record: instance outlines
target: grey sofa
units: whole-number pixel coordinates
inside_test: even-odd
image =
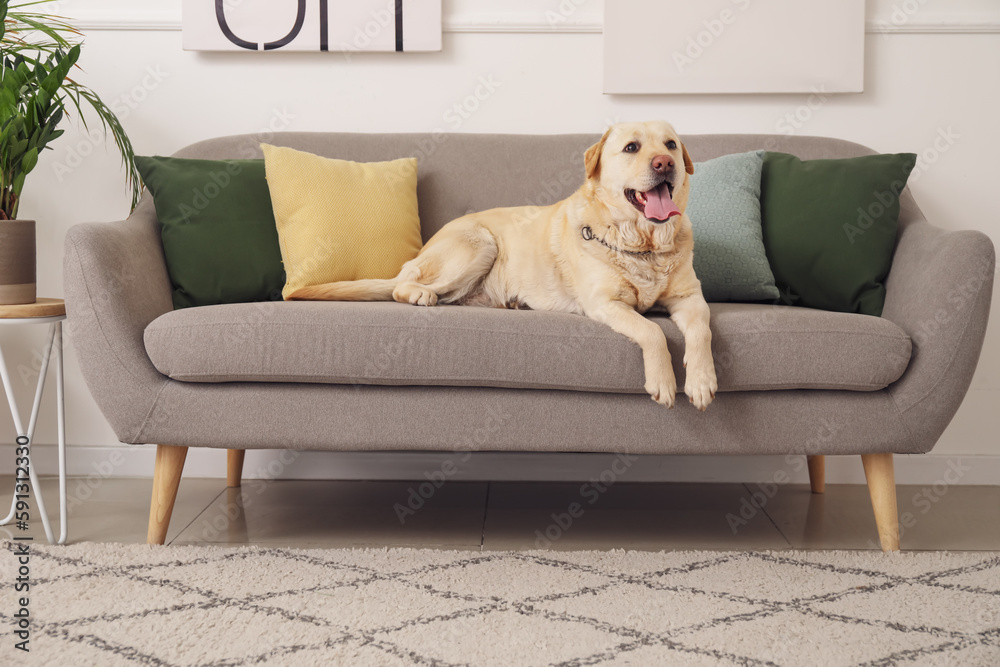
[[[455,307],[421,308],[399,304],[277,302],[215,306],[173,311],[156,214],[148,193],[127,221],[74,226],[66,238],[65,289],[73,341],[89,388],[122,443],[158,443],[149,529],[149,542],[163,543],[188,446],[229,449],[229,485],[239,485],[244,450],[259,448],[326,450],[445,450],[599,452],[642,454],[807,454],[814,491],[823,491],[823,455],[862,455],[883,549],[899,548],[891,454],[929,452],[953,416],[969,386],[981,350],[991,302],[995,257],[992,241],[975,231],[946,232],[927,223],[907,190],[903,195],[900,228],[883,317],[877,318],[778,305],[712,304],[713,347],[721,389],[706,414],[681,400],[673,411],[653,403],[644,392],[640,349],[602,324],[565,314]],[[583,152],[597,136],[287,133],[268,138],[270,143],[361,162],[418,156],[420,217],[425,241],[445,223],[468,212],[499,206],[552,203],[570,194],[583,179]],[[834,139],[744,135],[685,136],[685,143],[695,161],[761,148],[796,154],[804,159],[853,157],[874,152],[862,146]],[[178,152],[179,158],[259,158],[258,136],[237,136],[204,141]],[[669,318],[652,315],[668,336],[679,384],[683,388],[682,339]]]

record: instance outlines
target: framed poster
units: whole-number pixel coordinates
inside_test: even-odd
[[[441,0],[183,0],[183,42],[185,50],[214,51],[335,51],[346,52],[369,51],[441,51]]]
[[[604,93],[616,94],[689,93],[793,93],[816,92],[845,93],[863,91],[864,69],[865,0],[698,0],[610,0],[605,3],[604,42]]]

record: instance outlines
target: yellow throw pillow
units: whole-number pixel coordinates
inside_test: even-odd
[[[293,149],[262,144],[266,173],[286,276],[286,283],[282,292],[284,297],[303,287],[331,282],[372,278],[391,278],[398,274],[403,264],[416,256],[422,246],[416,193],[417,159],[410,158],[378,163],[362,163],[326,158]]]

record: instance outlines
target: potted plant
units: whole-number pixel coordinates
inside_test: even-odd
[[[0,0],[0,170],[0,304],[31,303],[35,302],[35,221],[17,219],[20,200],[26,177],[38,163],[39,154],[64,132],[58,127],[66,115],[75,113],[86,128],[84,108],[96,115],[105,131],[111,132],[126,169],[126,181],[132,192],[132,207],[136,205],[141,189],[130,141],[115,114],[93,91],[75,81],[70,75],[79,58],[81,46],[70,41],[81,34],[62,18],[33,11],[33,7],[53,0]]]

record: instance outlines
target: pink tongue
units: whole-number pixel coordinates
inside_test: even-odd
[[[674,216],[681,214],[680,210],[672,200],[669,191],[667,184],[663,183],[657,188],[644,193],[647,199],[644,211],[644,214],[647,219],[665,221]]]

